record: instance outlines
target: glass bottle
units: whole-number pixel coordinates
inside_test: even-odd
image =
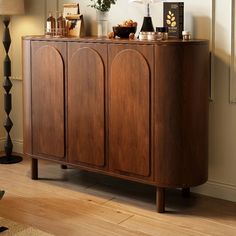
[[[63,16],[62,12],[60,12],[58,17],[57,20],[57,35],[60,36],[66,36],[66,21],[64,17]]]
[[[55,18],[53,17],[51,12],[49,12],[49,15],[46,21],[46,35],[52,36],[55,35],[55,31],[56,23]]]

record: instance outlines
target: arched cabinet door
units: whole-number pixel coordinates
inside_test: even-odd
[[[150,65],[152,64],[152,60],[148,61],[143,55],[152,55],[152,47],[147,47],[142,50],[140,45],[140,49],[122,46],[119,50],[119,47],[115,45],[109,47],[110,62],[109,97],[109,159],[110,167],[113,171],[118,172],[147,177],[151,175],[151,135],[150,131],[151,111],[151,74]]]
[[[105,66],[102,55],[99,52],[106,54],[106,46],[101,45],[94,49],[92,45],[85,44],[71,43],[68,47],[69,56],[68,65],[68,157],[70,163],[101,167],[105,165],[105,105]]]
[[[62,43],[55,43],[57,44],[42,42],[32,42],[32,105],[33,103],[32,110],[33,154],[52,158],[61,159],[65,157],[65,132],[64,125],[65,127],[64,112],[64,87],[65,69],[64,62],[66,55],[66,44]]]

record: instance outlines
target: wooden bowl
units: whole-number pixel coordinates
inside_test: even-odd
[[[113,28],[114,36],[117,36],[121,38],[129,38],[130,33],[134,33],[135,35],[137,28],[137,26],[128,27],[120,26],[114,26]]]

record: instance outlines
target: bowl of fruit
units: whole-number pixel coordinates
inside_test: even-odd
[[[122,23],[123,24],[118,24],[118,25],[113,27],[114,37],[117,37],[115,36],[122,38],[129,38],[129,37],[131,33],[135,34],[137,29],[137,22],[136,22],[132,20],[127,20]]]

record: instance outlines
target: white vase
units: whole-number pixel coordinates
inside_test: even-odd
[[[103,12],[98,10],[96,11],[97,19],[97,33],[98,37],[102,37],[107,36],[108,32],[108,12]]]

